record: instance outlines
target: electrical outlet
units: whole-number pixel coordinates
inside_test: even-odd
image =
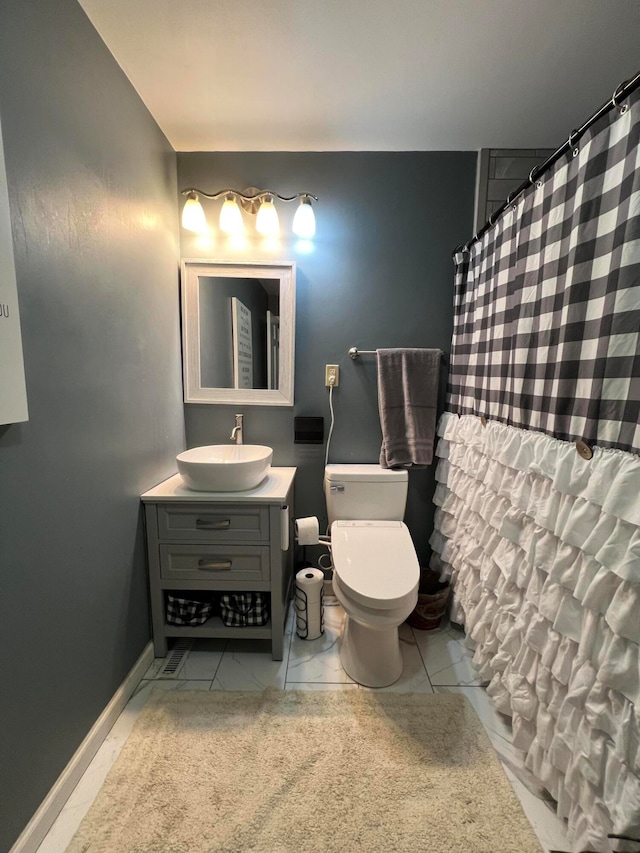
[[[334,365],[327,364],[325,367],[325,387],[337,387],[339,384],[339,365]]]

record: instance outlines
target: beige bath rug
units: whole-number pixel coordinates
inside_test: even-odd
[[[532,853],[541,849],[502,770],[479,719],[464,696],[449,694],[393,694],[357,690],[326,692],[289,692],[270,689],[262,693],[154,691],[95,801],[67,850],[72,851],[134,853],[330,853],[340,851],[428,853]]]

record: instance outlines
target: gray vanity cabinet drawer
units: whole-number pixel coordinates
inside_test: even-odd
[[[160,540],[235,541],[267,542],[269,538],[269,521],[268,508],[263,506],[242,505],[190,504],[158,504],[158,531]]]
[[[269,564],[269,547],[186,544],[182,545],[162,544],[160,548],[161,577],[171,580],[226,581],[268,581],[270,577]]]

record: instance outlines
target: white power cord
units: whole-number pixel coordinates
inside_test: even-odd
[[[327,441],[325,459],[325,468],[328,463],[330,444],[335,422],[335,417],[332,398],[335,379],[332,375],[330,380],[329,389],[329,405],[331,416],[331,421]],[[321,542],[329,549],[329,554],[322,554],[318,560],[318,567],[324,571],[332,571],[331,546],[331,542],[329,534],[329,528],[327,528],[327,535],[320,537]],[[338,602],[336,597],[332,595],[324,595],[324,606],[337,606]],[[329,566],[323,566],[322,561],[323,557],[328,557],[330,562]]]
[[[334,384],[333,383],[333,376],[331,383],[329,386],[329,403],[331,418],[330,428],[327,440],[325,459],[325,468],[328,463],[330,443],[334,426],[335,419],[333,405],[332,397]]]

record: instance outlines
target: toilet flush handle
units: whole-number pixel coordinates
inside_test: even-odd
[[[344,492],[345,488],[343,484],[339,484],[337,485],[331,485],[330,488],[330,492],[333,493],[340,492]]]

